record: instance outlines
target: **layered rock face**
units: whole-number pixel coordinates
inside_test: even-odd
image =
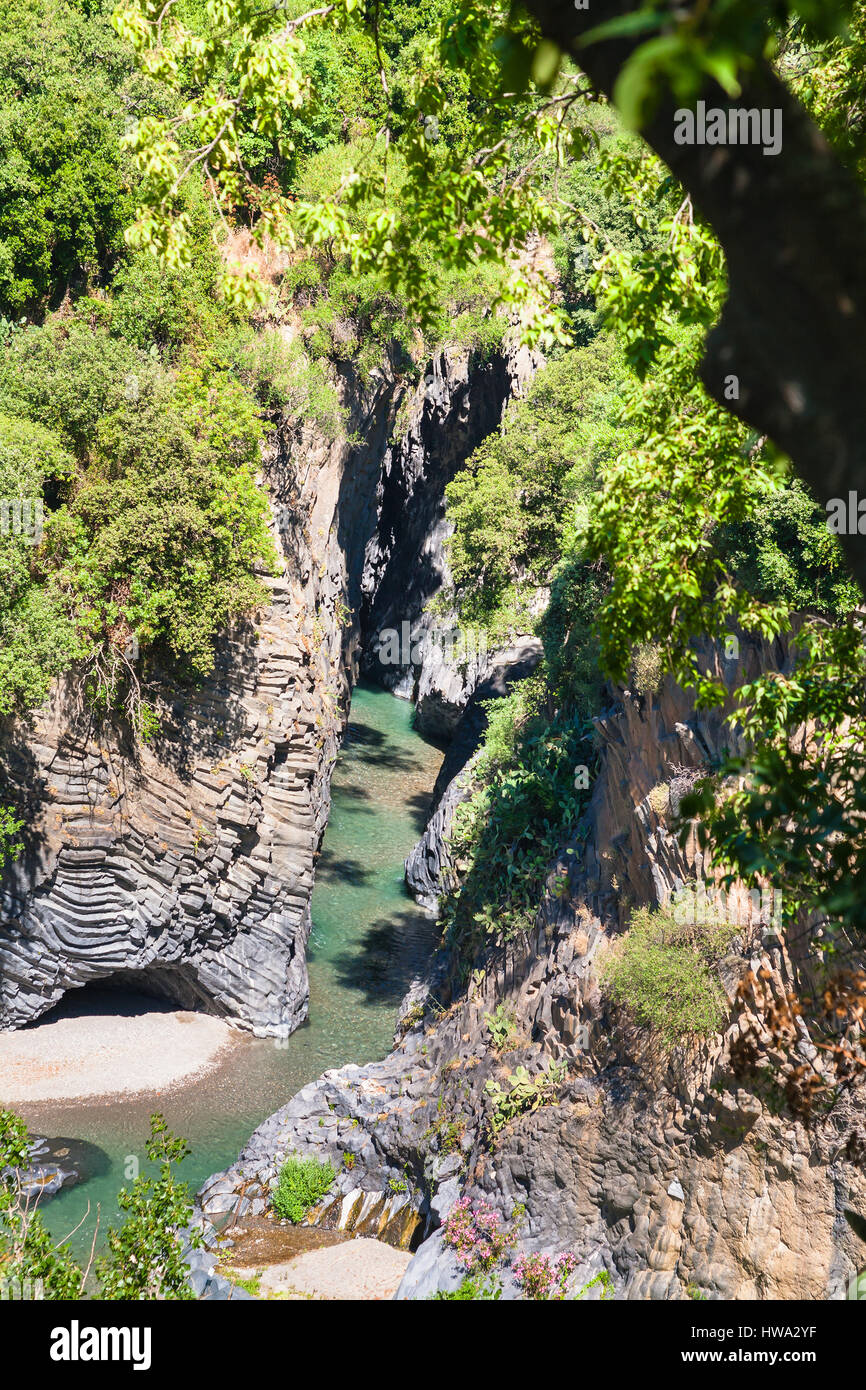
[[[122,732],[95,725],[77,706],[71,682],[57,684],[47,708],[5,732],[5,774],[27,814],[26,853],[5,871],[0,892],[0,1028],[18,1027],[38,1017],[68,990],[96,981],[145,990],[219,1015],[260,1035],[285,1036],[306,1017],[308,992],[305,956],[314,865],[328,813],[328,786],[370,613],[391,613],[399,595],[402,613],[414,621],[428,592],[429,537],[440,528],[443,480],[498,421],[521,372],[519,354],[478,362],[465,353],[440,358],[417,388],[384,370],[365,385],[347,368],[340,384],[349,441],[330,442],[311,428],[298,431],[285,423],[274,432],[263,466],[285,568],[277,577],[265,577],[271,602],[219,644],[213,675],[198,689],[180,688],[166,675],[147,694],[161,716],[161,733],[151,746],[135,748]]]
[[[338,448],[320,458],[323,486],[311,508],[296,494],[294,513],[300,529],[284,533],[286,566],[282,576],[264,579],[272,598],[267,608],[221,643],[212,677],[194,691],[160,683],[153,695],[163,726],[153,746],[135,749],[118,735],[94,726],[76,710],[70,684],[60,685],[29,728],[16,728],[6,766],[28,801],[28,851],[4,876],[0,944],[0,1027],[18,1026],[36,1017],[69,990],[98,979],[164,995],[187,1007],[203,1008],[262,1034],[289,1032],[307,1015],[304,953],[314,857],[327,814],[327,781],[339,734],[338,700],[347,688],[334,612],[334,576],[339,580],[340,559],[327,546],[341,466]],[[269,461],[276,496],[294,476],[294,464],[278,450]],[[315,522],[325,523],[323,543]]]
[[[257,1130],[234,1167],[210,1180],[200,1197],[200,1220],[263,1209],[268,1188],[287,1153],[327,1154],[340,1174],[331,1195],[310,1220],[401,1241],[416,1220],[415,1240],[427,1233],[397,1296],[418,1297],[457,1286],[463,1274],[443,1242],[440,1223],[460,1194],[492,1203],[507,1223],[518,1204],[527,1208],[518,1228],[520,1247],[527,1252],[576,1253],[575,1288],[606,1271],[619,1298],[823,1299],[845,1297],[847,1281],[863,1263],[863,1247],[844,1219],[844,1209],[866,1210],[866,1177],[841,1151],[839,1134],[807,1129],[768,1108],[736,1077],[730,1051],[746,1020],[739,1008],[725,1033],[687,1055],[651,1056],[643,1039],[609,1015],[597,985],[596,964],[617,931],[624,892],[634,901],[654,901],[705,870],[694,843],[681,850],[671,830],[671,806],[693,774],[731,739],[719,716],[696,717],[685,694],[668,684],[658,697],[622,697],[599,721],[601,755],[586,827],[555,866],[534,937],[492,953],[466,986],[454,964],[441,956],[432,980],[436,1009],[417,999],[405,1010],[394,1052],[381,1063],[332,1071],[308,1086]],[[729,997],[749,964],[767,969],[771,987],[779,996],[810,969],[807,956],[777,945],[746,907],[741,930],[721,971]],[[503,1084],[520,1064],[535,1078],[554,1061],[565,1064],[564,1078],[537,1110],[519,1115],[493,1135],[487,1080]],[[511,1014],[513,1033],[504,1050],[496,1049],[487,1019],[501,1002]],[[787,662],[786,652],[746,649],[744,669]],[[506,1269],[503,1296],[518,1292]]]
[[[521,395],[543,359],[525,349],[508,348],[482,364],[475,364],[468,354],[438,354],[420,386],[423,409],[415,409],[404,437],[385,456],[378,493],[379,522],[365,556],[360,617],[364,640],[363,671],[386,688],[417,702],[416,725],[423,734],[446,741],[452,738],[461,715],[488,668],[489,654],[477,634],[462,632],[453,613],[432,617],[426,606],[451,584],[444,544],[450,531],[445,516],[445,489],[481,441],[499,426],[506,402]]]

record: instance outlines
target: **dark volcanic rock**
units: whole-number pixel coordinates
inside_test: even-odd
[[[447,841],[455,809],[471,790],[467,769],[483,737],[488,721],[483,707],[484,701],[502,697],[535,669],[542,656],[542,644],[537,638],[527,637],[518,640],[513,646],[495,654],[472,691],[458,722],[434,788],[431,813],[424,834],[406,859],[405,874],[407,885],[419,903],[429,910],[435,910],[439,896],[452,882],[452,868]]]
[[[64,1188],[70,1187],[106,1171],[109,1164],[108,1158],[99,1147],[87,1141],[62,1138],[49,1139],[43,1136],[31,1135],[28,1150],[29,1162],[24,1166],[14,1169],[5,1169],[0,1176],[7,1180],[12,1175],[23,1197],[35,1202],[51,1197]]]
[[[362,638],[361,610],[369,604],[384,622],[404,589],[416,607],[429,593],[425,542],[447,473],[500,414],[514,378],[503,359],[480,363],[465,355],[437,361],[430,383],[411,390],[399,376],[379,373],[365,386],[347,368],[341,382],[350,438],[333,442],[287,423],[276,432],[264,464],[284,571],[264,580],[271,599],[254,620],[241,624],[220,643],[213,675],[197,688],[181,688],[166,675],[147,695],[161,717],[161,734],[149,747],[133,748],[123,729],[99,728],[82,712],[72,678],[56,685],[45,708],[7,730],[3,775],[27,822],[25,854],[0,877],[0,1028],[18,1027],[42,1015],[68,991],[97,980],[162,996],[186,1008],[204,1009],[263,1036],[285,1036],[308,1016],[308,987],[305,955],[314,867],[328,814],[330,781]]]

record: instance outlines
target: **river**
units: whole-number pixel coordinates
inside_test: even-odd
[[[70,1244],[79,1255],[89,1248],[98,1205],[101,1231],[119,1216],[114,1196],[133,1170],[132,1157],[145,1172],[144,1146],[152,1110],[161,1110],[173,1131],[186,1137],[193,1150],[179,1171],[195,1190],[210,1173],[230,1165],[255,1126],[325,1069],[382,1058],[390,1048],[398,1003],[433,947],[433,925],[408,896],[403,879],[403,859],[424,828],[425,812],[443,754],[413,730],[413,706],[379,689],[361,683],[353,694],[348,729],[332,778],[332,805],[312,898],[312,929],[309,946],[310,1020],[282,1044],[243,1035],[221,1064],[195,1081],[172,1091],[101,1102],[72,1102],[15,1106],[34,1132],[86,1140],[102,1151],[88,1180],[64,1191],[41,1207],[46,1223],[59,1238],[81,1223]]]

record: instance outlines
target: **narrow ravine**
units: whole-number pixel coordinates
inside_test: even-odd
[[[102,1228],[117,1217],[115,1193],[132,1176],[135,1158],[144,1170],[144,1143],[152,1110],[162,1110],[173,1130],[186,1136],[193,1150],[181,1171],[194,1190],[208,1175],[231,1163],[255,1126],[322,1071],[351,1062],[364,1063],[384,1056],[390,1048],[398,1003],[431,950],[433,926],[408,896],[403,881],[403,860],[423,828],[425,812],[443,754],[413,730],[413,706],[378,688],[361,684],[354,692],[347,732],[332,780],[332,810],[322,849],[312,903],[313,928],[308,948],[310,991],[310,1021],[283,1043],[240,1035],[223,1062],[200,1079],[166,1094],[154,1093],[106,1102],[73,1102],[16,1106],[35,1132],[88,1141],[103,1153],[91,1178],[45,1204],[42,1211],[51,1230],[61,1236],[82,1222],[71,1243],[79,1254],[90,1246],[96,1205],[100,1204]],[[93,1004],[113,1006],[103,993]]]

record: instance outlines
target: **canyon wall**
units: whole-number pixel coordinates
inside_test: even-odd
[[[287,1035],[307,1016],[305,948],[315,861],[328,813],[328,787],[362,647],[377,616],[414,623],[427,596],[442,537],[442,488],[477,443],[498,424],[506,402],[526,368],[521,353],[495,354],[484,361],[456,350],[438,356],[419,385],[385,368],[363,383],[348,367],[339,381],[348,437],[335,441],[284,420],[272,431],[263,466],[283,568],[278,576],[262,576],[271,596],[267,606],[220,641],[212,676],[196,689],[156,676],[147,696],[161,717],[160,735],[148,746],[136,746],[124,730],[96,723],[78,704],[73,678],[57,683],[45,708],[4,731],[6,779],[26,818],[25,853],[4,872],[0,888],[0,1028],[18,1027],[35,1019],[70,990],[94,982],[139,988],[211,1012],[260,1035]]]
[[[519,1249],[555,1255],[567,1250],[577,1255],[574,1288],[605,1272],[618,1298],[820,1299],[845,1297],[848,1278],[863,1264],[863,1247],[844,1218],[845,1209],[866,1210],[866,1177],[839,1140],[852,1115],[840,1112],[834,1127],[811,1129],[765,1105],[737,1075],[731,1053],[747,1018],[734,993],[748,967],[764,968],[778,998],[809,970],[808,952],[783,945],[761,914],[746,914],[720,971],[733,1013],[724,1034],[670,1055],[650,1050],[646,1037],[611,1012],[598,988],[597,964],[618,933],[623,902],[666,902],[673,888],[707,871],[694,840],[681,849],[673,830],[673,811],[685,785],[731,741],[719,714],[697,715],[685,693],[668,682],[657,696],[637,697],[623,691],[598,721],[600,756],[588,815],[552,870],[533,936],[493,951],[470,972],[445,951],[434,964],[427,992],[406,1001],[394,1051],[383,1062],[334,1070],[308,1086],[257,1129],[234,1166],[209,1180],[199,1197],[199,1219],[206,1224],[261,1213],[282,1160],[291,1152],[328,1156],[339,1174],[335,1186],[310,1220],[419,1247],[397,1296],[418,1298],[458,1286],[463,1273],[442,1239],[441,1222],[460,1195],[492,1203],[507,1224],[519,1207]],[[488,1081],[504,1084],[519,1065],[535,1078],[553,1062],[565,1065],[563,1080],[545,1103],[491,1132]],[[745,647],[738,673],[715,655],[716,669],[730,677],[788,663],[785,649]],[[513,1016],[514,1036],[508,1050],[497,1050],[487,1020],[499,1003]],[[513,1277],[505,1270],[504,1297],[517,1296]]]

